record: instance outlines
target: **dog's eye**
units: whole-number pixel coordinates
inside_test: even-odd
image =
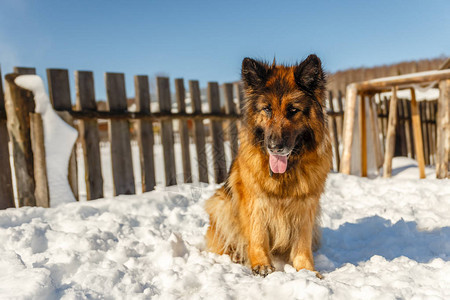
[[[294,107],[292,107],[288,109],[288,115],[292,116],[299,112],[300,112],[300,110]]]
[[[272,111],[271,107],[269,106],[265,107],[264,106],[263,110],[266,114],[270,116]]]

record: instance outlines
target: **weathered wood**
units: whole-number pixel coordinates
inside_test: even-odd
[[[112,169],[113,173],[114,191],[114,195],[127,194],[135,194],[135,186],[132,160],[130,139],[129,122],[124,120],[109,120],[109,136],[111,151]],[[107,95],[107,107],[109,111],[123,112],[127,112],[127,106],[124,75],[123,73],[105,73],[105,80]]]
[[[208,175],[207,158],[206,154],[205,135],[205,131],[203,121],[200,119],[194,119],[194,140],[196,147],[197,159],[199,178],[199,182],[209,183]],[[199,82],[195,80],[189,80],[189,87],[191,99],[193,114],[202,114],[202,108],[201,97],[200,93]]]
[[[341,115],[342,116],[338,116],[337,120],[338,130],[339,140],[342,141],[343,139],[343,126],[344,112],[342,100],[342,94],[341,90],[338,90],[338,95],[337,99],[338,111]]]
[[[161,123],[161,137],[163,148],[164,155],[165,175],[166,186],[177,185],[176,176],[175,156],[174,151],[173,125],[171,120],[162,120]],[[169,113],[171,112],[171,102],[170,89],[169,78],[165,77],[157,77],[157,92],[160,112]]]
[[[103,198],[103,180],[101,167],[98,124],[96,119],[79,120],[79,129],[80,139],[83,150],[83,156],[84,160],[87,200]],[[84,110],[95,111],[97,108],[95,97],[95,93],[93,73],[89,71],[76,71],[75,74],[76,100],[76,108],[79,110]]]
[[[72,109],[68,71],[65,69],[47,69],[48,89],[51,102],[55,110],[68,111],[69,113]],[[76,151],[77,146],[75,142],[69,161],[68,176],[68,180],[75,198],[79,201],[77,166]],[[66,123],[75,128],[73,118],[67,114],[64,116],[60,115]]]
[[[179,133],[181,145],[182,155],[183,172],[184,182],[187,183],[191,183],[192,181],[191,166],[190,157],[189,140],[189,136],[188,125],[186,120],[179,120],[178,125],[179,123]],[[186,112],[185,95],[185,90],[183,78],[175,79],[176,100],[178,108],[178,112],[184,113]]]
[[[229,120],[228,123],[227,131],[231,149],[232,161],[236,158],[238,151],[238,132],[237,125],[235,120]],[[236,114],[236,106],[234,102],[233,93],[233,84],[229,83],[223,84],[223,89],[225,97],[225,110],[227,114]]]
[[[404,127],[406,140],[406,144],[408,157],[413,158],[414,158],[414,149],[412,140],[411,127],[411,121],[409,101],[405,100],[403,101],[402,101],[404,116]]]
[[[244,94],[242,84],[241,82],[236,82],[232,85],[234,85],[234,90],[236,97],[238,101],[238,107],[237,111],[239,114],[243,114],[244,110],[245,102]]]
[[[154,143],[153,122],[146,120],[137,120],[137,137],[140,153],[141,174],[142,182],[142,191],[147,192],[153,190],[156,184],[154,160]],[[135,100],[137,111],[150,114],[151,110],[151,104],[148,75],[134,76],[135,84],[135,94],[136,92]]]
[[[432,122],[434,118],[432,114],[432,107],[431,109],[432,104],[430,101],[426,101],[426,118],[428,122],[427,123],[427,129],[428,143],[430,151],[429,152],[430,160],[430,164],[435,164],[435,158],[434,160],[435,152],[435,142],[433,138],[433,129]]]
[[[341,173],[350,174],[351,170],[351,157],[352,153],[351,149],[353,141],[353,131],[355,119],[355,110],[357,98],[357,92],[356,85],[352,84],[347,86],[346,96],[346,100],[345,105],[346,105],[344,118],[343,139],[343,151],[341,163]]]
[[[387,178],[392,176],[392,159],[394,155],[395,139],[395,134],[396,134],[395,130],[397,122],[397,88],[394,86],[392,89],[392,94],[390,102],[389,113],[388,127],[387,131],[386,144],[386,150],[384,159],[383,170],[383,177]]]
[[[375,96],[371,95],[369,97],[369,118],[371,126],[370,125],[373,143],[375,159],[375,164],[377,169],[381,167],[383,163],[383,159],[381,151],[381,147],[379,137],[379,133],[378,124],[376,120],[376,112],[374,97]]]
[[[32,75],[36,74],[36,69],[33,67],[17,67],[17,66],[13,68],[14,73],[16,73],[22,75]]]
[[[50,200],[48,184],[46,161],[45,151],[44,136],[43,125],[41,115],[37,113],[30,113],[30,124],[31,142],[33,154],[34,171],[35,185],[35,192],[36,206],[45,207],[47,208],[50,207]]]
[[[361,154],[361,176],[363,177],[367,177],[367,143],[366,120],[366,107],[365,94],[361,92],[360,96],[359,115],[359,128],[361,144],[360,146],[361,151],[360,156]]]
[[[6,123],[6,118],[2,119],[0,116],[0,170],[2,170],[0,173],[0,209],[5,209],[11,207],[15,207],[12,180],[12,174],[10,166],[10,158],[8,142],[9,140],[7,128]],[[3,87],[2,82],[2,75],[0,69],[0,113],[6,117],[4,97]]]
[[[35,206],[36,202],[34,193],[35,189],[33,158],[30,134],[30,120],[29,113],[34,111],[35,106],[32,93],[17,86],[13,81],[19,74],[8,74],[5,76],[6,82],[5,105],[7,117],[7,126],[12,146],[12,151],[13,155],[17,190],[18,202],[19,207],[26,206]]]
[[[214,173],[215,183],[221,183],[225,181],[227,173],[226,170],[226,163],[224,147],[224,139],[222,123],[221,121],[211,121],[212,146]],[[207,90],[208,98],[208,102],[210,109],[212,113],[219,113],[221,109],[220,104],[219,88],[217,82],[209,82]]]
[[[332,120],[329,123],[331,127],[330,133],[332,138],[333,144],[334,155],[336,163],[336,167],[335,170],[339,170],[340,161],[339,148],[339,144],[337,126],[336,117],[333,117],[329,116],[329,120]],[[334,113],[333,95],[332,91],[329,91],[328,97],[329,101],[329,107],[331,112]]]
[[[394,156],[407,156],[407,151],[405,134],[404,121],[403,100],[404,99],[398,99],[397,102],[397,119],[398,121],[396,127],[396,143],[395,147]]]
[[[388,88],[393,86],[408,85],[416,83],[433,82],[431,81],[450,79],[450,70],[446,69],[437,71],[436,70],[423,72],[414,73],[398,76],[386,77],[355,83],[357,91],[378,90]]]
[[[237,114],[211,113],[200,113],[196,112],[191,114],[185,113],[169,113],[157,112],[153,113],[135,112],[120,112],[98,111],[72,111],[68,112],[73,118],[82,120],[97,119],[126,120],[145,120],[154,122],[161,121],[178,119],[183,120],[202,120],[206,119],[223,121],[226,120],[236,120],[241,118],[241,115]]]
[[[426,107],[425,109],[426,103],[427,102],[423,101],[419,103],[422,132],[423,144],[424,152],[425,164],[428,165],[430,164],[430,156],[428,140],[427,120],[426,115]]]
[[[437,127],[437,132],[436,167],[436,177],[441,179],[450,177],[449,168],[450,144],[450,80],[443,80],[439,82],[440,95],[438,100],[437,117],[436,121]]]
[[[420,118],[416,100],[414,88],[411,88],[411,113],[412,123],[414,138],[415,150],[419,168],[419,174],[420,178],[425,178],[425,163],[424,159],[422,133],[420,122]]]

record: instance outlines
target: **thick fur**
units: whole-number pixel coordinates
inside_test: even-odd
[[[210,225],[206,237],[208,250],[220,254],[229,254],[234,261],[249,265],[254,273],[264,276],[273,271],[272,258],[277,255],[293,265],[297,270],[304,269],[315,271],[312,252],[320,246],[320,229],[319,225],[320,207],[319,202],[331,164],[332,157],[330,140],[326,122],[327,118],[324,107],[325,79],[319,58],[311,54],[306,60],[295,66],[272,65],[247,58],[243,60],[242,73],[246,102],[244,120],[240,137],[240,146],[238,154],[232,165],[226,183],[206,202],[205,207],[210,216]],[[267,145],[274,140],[293,150],[288,159],[288,168],[286,172],[269,174],[269,156]]]

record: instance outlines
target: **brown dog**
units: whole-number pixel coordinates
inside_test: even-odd
[[[229,254],[234,261],[249,264],[255,274],[265,276],[274,271],[272,256],[276,255],[291,263],[297,270],[304,269],[315,271],[312,251],[320,246],[320,229],[318,223],[320,208],[319,200],[324,188],[326,178],[331,166],[332,156],[325,109],[325,79],[320,60],[316,55],[310,55],[307,59],[294,66],[271,65],[248,58],[244,59],[242,65],[242,80],[244,84],[246,103],[243,126],[240,137],[240,146],[238,154],[232,165],[226,182],[206,203],[206,210],[210,216],[210,226],[206,236],[208,249],[219,254]]]

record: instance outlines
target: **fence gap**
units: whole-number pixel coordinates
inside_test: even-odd
[[[135,186],[131,153],[130,132],[129,120],[117,120],[111,119],[109,122],[109,136],[111,151],[112,169],[113,173],[114,191],[114,195],[127,194],[135,194]],[[107,107],[110,112],[127,112],[127,101],[126,96],[124,74],[122,73],[105,73],[105,80],[107,95]]]
[[[79,120],[79,138],[81,142],[83,150],[83,155],[85,170],[86,194],[87,200],[103,198],[103,179],[101,166],[98,123],[97,119],[89,119],[85,120]],[[97,106],[95,98],[95,93],[93,73],[89,71],[75,71],[76,103],[76,109],[82,111],[97,111]]]

